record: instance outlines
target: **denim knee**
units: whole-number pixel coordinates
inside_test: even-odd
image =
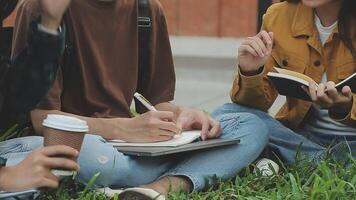
[[[223,128],[223,133],[222,137],[231,138],[241,138],[241,144],[247,144],[253,149],[263,149],[267,144],[269,139],[268,130],[266,125],[257,115],[250,113],[242,112],[240,113],[229,113],[220,115],[216,118],[221,124],[222,130]]]
[[[78,175],[78,179],[80,182],[87,183],[96,173],[100,173],[100,174],[95,183],[97,187],[119,186],[120,187],[131,187],[146,184],[151,182],[155,180],[158,176],[141,169],[138,165],[139,165],[139,160],[136,160],[117,151],[112,145],[107,143],[102,137],[94,135],[87,135],[84,140],[82,148],[80,154],[79,158],[79,162],[81,169]]]
[[[105,141],[102,137],[94,135],[87,134],[84,140],[78,160],[81,168],[78,174],[78,178],[80,182],[87,183],[95,174],[100,173],[95,184],[101,186],[109,186],[114,180],[114,176],[117,172],[116,171],[116,165],[115,156],[118,152],[110,145],[105,143]]]
[[[17,138],[9,140],[2,142],[0,142],[0,155],[6,156],[5,155],[7,154],[25,152],[29,152],[34,150],[43,146],[43,137],[35,136],[31,136],[29,137],[25,137]]]
[[[238,104],[234,103],[227,103],[217,108],[212,114],[213,116],[217,116],[223,114],[230,113],[247,112],[250,110],[254,110],[256,109],[252,108]]]

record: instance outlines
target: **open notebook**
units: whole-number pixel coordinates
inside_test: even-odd
[[[127,155],[136,156],[145,156],[147,157],[162,156],[200,150],[214,148],[231,145],[236,145],[241,141],[238,139],[223,139],[219,138],[205,141],[198,140],[201,135],[201,131],[184,131],[180,137],[176,137],[171,140],[162,142],[150,143],[129,143],[117,140],[109,141],[117,150]]]
[[[112,140],[108,142],[113,145],[115,147],[175,147],[191,143],[201,137],[201,131],[199,130],[192,130],[190,131],[186,131],[182,132],[182,135],[174,137],[172,140],[160,142],[150,143],[129,143],[124,141],[118,140]]]

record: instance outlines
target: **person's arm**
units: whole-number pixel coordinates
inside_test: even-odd
[[[356,127],[356,94],[354,93],[353,92],[351,103],[348,110],[346,110],[346,112],[339,111],[341,110],[336,107],[336,108],[329,109],[329,114],[332,119],[341,123],[348,125],[352,127]]]
[[[264,17],[264,21],[261,29],[262,31],[257,35],[246,39],[239,48],[238,64],[237,69],[237,74],[234,81],[230,95],[233,102],[244,105],[253,107],[265,111],[269,109],[274,102],[278,95],[278,92],[268,79],[267,74],[274,66],[278,66],[271,55],[273,50],[273,46],[274,40],[270,25],[270,20],[274,18],[275,12],[271,6]]]
[[[76,150],[66,146],[52,146],[35,150],[23,161],[19,164],[14,166],[0,167],[0,191],[13,192],[17,192],[31,189],[40,188],[54,188],[58,187],[59,182],[59,178],[51,173],[51,169],[58,169],[58,168],[76,171],[80,170],[78,164],[74,161],[68,158],[73,158],[77,157],[79,153]],[[67,158],[59,157],[57,156],[63,156]]]
[[[58,114],[76,117],[86,121],[89,127],[89,133],[99,135],[108,140],[118,139],[130,142],[155,142],[168,140],[172,138],[175,134],[180,133],[180,128],[173,122],[174,116],[172,112],[163,111],[157,112],[148,112],[133,118],[110,118],[112,119],[85,117],[55,110],[46,110],[36,109],[31,112],[32,123],[36,132],[42,135],[43,131],[42,121],[49,114]]]

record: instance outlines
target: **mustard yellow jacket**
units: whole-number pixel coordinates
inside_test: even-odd
[[[350,52],[340,39],[337,28],[323,47],[320,41],[318,32],[314,24],[314,13],[312,9],[300,4],[284,2],[272,5],[268,10],[264,18],[263,30],[270,31],[274,33],[275,42],[272,55],[265,65],[262,73],[258,75],[247,77],[238,72],[237,76],[234,81],[231,93],[232,102],[253,107],[266,111],[271,107],[278,94],[275,88],[269,80],[266,75],[274,66],[283,68],[306,74],[317,82],[320,82],[323,74],[326,71],[328,79],[337,83],[353,74],[356,69],[356,64]],[[287,98],[287,102],[278,113],[276,118],[285,123],[292,128],[298,127],[305,117],[311,107],[312,103],[292,98]],[[356,128],[356,94],[353,94],[353,104],[352,109],[347,117],[343,119],[338,119],[330,114],[333,119]],[[356,45],[356,38],[353,38],[354,45]]]

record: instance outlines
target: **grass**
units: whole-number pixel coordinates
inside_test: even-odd
[[[171,193],[167,200],[183,200],[187,199],[198,200],[233,200],[237,199],[254,200],[264,199],[279,200],[297,200],[301,199],[324,200],[344,200],[356,199],[356,160],[350,156],[342,161],[336,161],[330,158],[325,159],[319,163],[310,162],[308,159],[300,159],[296,164],[287,166],[280,163],[281,169],[279,173],[269,177],[262,177],[260,172],[252,173],[253,166],[248,168],[238,176],[232,180],[218,183],[206,192],[189,194],[181,193]],[[107,200],[105,196],[90,189],[95,181],[95,176],[86,187],[75,183],[71,180],[64,181],[59,189],[55,191],[48,192],[37,199],[43,200],[47,199],[51,200],[74,199],[97,200]]]

